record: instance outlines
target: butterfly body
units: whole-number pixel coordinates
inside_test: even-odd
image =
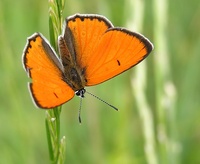
[[[85,90],[85,86],[91,86],[99,84],[108,80],[118,75],[134,66],[143,60],[152,51],[153,46],[149,40],[140,34],[132,32],[124,28],[114,27],[109,20],[102,16],[91,14],[86,15],[80,14],[76,14],[76,15],[69,17],[65,20],[65,25],[63,29],[63,34],[59,36],[58,40],[59,58],[57,56],[55,52],[46,39],[41,34],[37,33],[34,34],[29,38],[23,54],[23,65],[27,73],[33,79],[29,86],[31,94],[36,105],[41,108],[49,109],[60,105],[70,100],[75,94],[81,97],[84,97]]]
[[[76,55],[71,53],[73,52],[70,52],[65,40],[64,39],[64,38],[60,36],[59,39],[59,50],[61,58],[61,60],[63,67],[63,80],[75,91],[82,89],[85,87],[86,80],[85,77],[85,69],[80,67],[76,62],[76,61],[74,57]]]

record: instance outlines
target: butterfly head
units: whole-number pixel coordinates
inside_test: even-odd
[[[86,91],[84,88],[81,89],[75,92],[76,96],[79,96],[80,98],[84,98],[84,95]]]

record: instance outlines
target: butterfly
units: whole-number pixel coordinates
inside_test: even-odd
[[[50,45],[46,38],[39,33],[35,33],[29,37],[23,52],[22,62],[25,70],[32,81],[28,86],[33,99],[36,105],[40,108],[48,109],[59,106],[73,98],[75,94],[83,98],[86,91],[84,87],[100,84],[118,75],[134,66],[146,58],[153,48],[153,44],[149,40],[139,33],[132,32],[124,28],[118,27],[114,27],[110,21],[106,18],[104,16],[92,14],[76,14],[67,18],[64,23],[63,33],[58,38],[59,57],[57,56],[55,51]]]

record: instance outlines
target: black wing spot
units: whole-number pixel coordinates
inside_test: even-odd
[[[28,48],[30,48],[31,50],[32,46],[31,43],[30,45],[29,43]]]
[[[55,92],[54,94],[57,99],[58,97],[56,93]]]
[[[117,60],[118,65],[120,66],[121,64],[119,60]]]
[[[80,21],[84,21],[85,18],[83,17],[78,17],[82,20]]]
[[[32,38],[30,41],[36,42],[34,41],[36,41],[36,37]]]

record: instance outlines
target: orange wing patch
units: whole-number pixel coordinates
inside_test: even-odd
[[[95,85],[101,83],[114,77],[127,70],[134,66],[140,62],[152,51],[153,47],[151,43],[143,36],[137,33],[134,33],[129,31],[125,29],[116,28],[112,28],[105,32],[105,33],[101,38],[101,39],[98,45],[94,51],[94,54],[90,56],[92,57],[87,61],[86,73],[87,79],[87,86]]]
[[[54,51],[40,34],[36,33],[28,39],[28,42],[26,47],[25,47],[23,59],[24,67],[27,72],[32,79],[32,83],[30,83],[30,90],[34,101],[38,107],[43,108],[52,108],[60,105],[66,102],[71,99],[74,95],[74,91],[70,88],[68,84],[62,80],[62,65],[61,65],[59,60],[56,56]]]
[[[98,42],[107,29],[108,29],[113,26],[112,25],[111,22],[104,17],[92,14],[84,15],[77,14],[73,16],[68,18],[66,21],[66,27],[67,25],[70,29],[73,35],[74,39],[74,45],[76,52],[76,61],[83,69],[87,64],[88,66],[88,60],[90,60],[92,54]]]

